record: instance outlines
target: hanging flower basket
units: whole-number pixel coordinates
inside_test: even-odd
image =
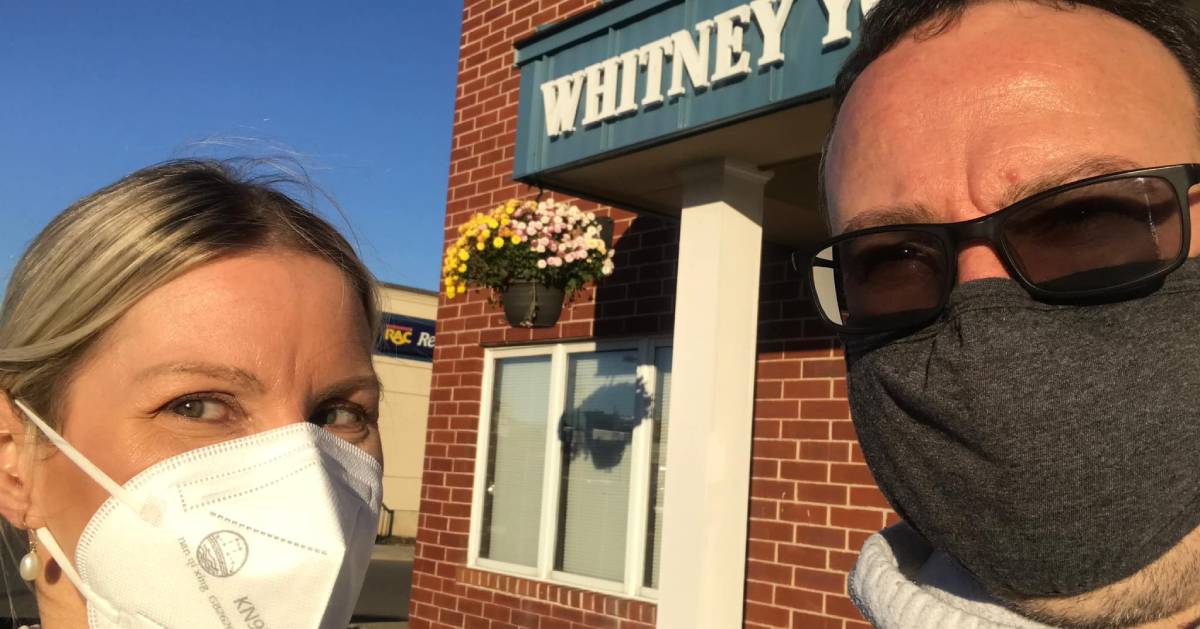
[[[526,327],[541,328],[554,326],[560,317],[565,295],[563,289],[546,286],[530,281],[518,281],[513,283],[502,292],[502,303],[506,319],[513,327]]]
[[[459,228],[459,236],[446,251],[442,272],[444,288],[447,298],[452,299],[466,292],[470,287],[491,289],[493,302],[502,301],[506,317],[511,325],[525,327],[549,327],[557,323],[564,300],[570,299],[587,284],[612,274],[611,221],[563,202],[510,200],[486,213],[477,213]]]

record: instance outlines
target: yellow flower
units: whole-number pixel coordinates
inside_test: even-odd
[[[446,295],[448,299],[453,299],[456,294],[456,286],[448,286],[446,290]]]
[[[485,239],[485,240],[491,236],[491,231],[487,229],[486,229],[481,232],[479,236],[481,239]]]
[[[503,247],[504,243],[504,239],[497,236],[492,242],[493,246],[498,249]]]
[[[454,286],[456,282],[455,281],[453,277],[446,277],[444,281],[446,286],[449,287]]]
[[[470,254],[465,250],[460,250],[458,254],[459,259],[465,262],[469,260]]]
[[[457,247],[461,247],[465,245],[467,241],[466,237],[464,236],[460,236],[456,241],[456,243],[455,243]]]
[[[515,235],[514,234],[511,238],[511,243],[514,245],[520,244],[521,240],[519,236]]]
[[[458,273],[465,273],[467,270],[467,265],[465,264],[460,264],[457,269]]]
[[[485,243],[481,242],[477,243],[476,247],[479,251],[483,251],[486,247]]]
[[[494,229],[498,228],[499,224],[497,220],[495,219],[489,219],[487,222],[488,226],[492,229]]]
[[[466,286],[465,283],[460,283],[457,287],[457,292],[463,294],[465,294],[466,290]]]

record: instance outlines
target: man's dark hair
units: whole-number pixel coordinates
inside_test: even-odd
[[[881,0],[870,13],[859,32],[859,43],[839,72],[832,90],[835,127],[838,114],[854,83],[868,66],[910,34],[920,38],[931,38],[954,26],[968,7],[986,0]],[[1111,13],[1140,27],[1158,39],[1176,58],[1187,72],[1200,106],[1200,20],[1197,16],[1197,0],[1009,0],[1013,2],[1028,1],[1061,9],[1089,6]],[[828,220],[828,201],[824,184],[824,156],[828,151],[832,129],[826,141],[819,177],[819,196],[822,212]]]
[[[840,108],[855,81],[868,66],[912,32],[919,37],[933,37],[953,26],[968,7],[982,0],[881,0],[864,21],[858,46],[849,57],[837,76],[832,95],[835,111]],[[1111,13],[1140,27],[1151,34],[1168,48],[1187,71],[1199,99],[1200,97],[1200,23],[1193,8],[1196,4],[1182,0],[1025,0],[1064,9],[1089,6]]]

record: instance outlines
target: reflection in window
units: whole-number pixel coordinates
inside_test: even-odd
[[[638,359],[636,350],[571,355],[569,362],[567,399],[560,436],[563,450],[560,491],[560,502],[555,570],[616,581],[623,580],[630,486],[632,432],[642,419],[637,373]]]

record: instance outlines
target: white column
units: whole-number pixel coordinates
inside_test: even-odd
[[[750,166],[717,159],[680,170],[683,194],[674,331],[672,387],[659,590],[658,627],[662,629],[725,629],[742,626],[754,398],[757,322],[761,256],[764,186],[772,175]]]

